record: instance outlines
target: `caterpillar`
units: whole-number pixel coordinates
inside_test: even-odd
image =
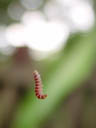
[[[35,70],[33,73],[33,75],[35,83],[35,94],[38,99],[45,99],[47,96],[47,94],[43,94],[43,87],[40,75],[38,72],[38,71]]]

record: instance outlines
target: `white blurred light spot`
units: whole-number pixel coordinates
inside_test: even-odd
[[[22,5],[26,8],[29,9],[37,9],[38,8],[43,4],[44,0],[20,0]]]
[[[29,11],[25,13],[24,14],[21,20],[23,21],[20,21],[24,23],[23,24],[27,25],[25,24],[30,25],[31,25],[33,21],[34,22],[35,22],[39,20],[40,21],[44,21],[44,16],[40,11],[36,11],[32,12],[33,11]]]
[[[85,4],[81,2],[82,3],[80,3],[75,6],[74,5],[72,9],[71,9],[69,14],[73,22],[75,27],[79,30],[87,30],[91,28],[93,26],[95,18],[94,20],[94,12],[91,6],[87,3],[85,3]]]
[[[83,0],[56,0],[57,2],[64,6],[66,6],[73,7],[74,5],[79,4],[79,2],[85,1]]]
[[[24,26],[20,24],[12,24],[14,25],[10,25],[6,30],[6,36],[9,43],[14,46],[21,46],[25,44],[25,40],[24,36],[25,38]]]
[[[41,52],[54,52],[61,49],[64,44],[65,44],[70,32],[69,33],[69,29],[67,25],[60,21],[49,21],[45,20],[45,19],[41,13],[36,12],[34,13],[25,13],[24,17],[22,19],[23,24],[14,24],[8,27],[6,31],[6,36],[11,45],[15,46],[19,46],[26,45],[33,49],[34,50]]]
[[[59,21],[48,21],[46,20],[37,13],[37,15],[35,12],[36,16],[36,18],[35,20],[34,13],[29,14],[28,13],[27,12],[26,19],[24,15],[23,20],[24,24],[25,23],[26,41],[27,41],[29,46],[34,49],[36,50],[43,51],[48,51],[55,50],[61,48],[61,47],[67,39],[69,35],[69,29],[66,24],[63,23]],[[29,17],[28,19],[28,14],[29,16]],[[24,21],[25,18],[25,22]],[[26,21],[27,19],[27,23]]]
[[[18,3],[14,2],[12,2],[8,7],[8,14],[12,19],[16,20],[20,20],[22,15],[23,15],[24,11],[25,11],[22,6]]]
[[[44,13],[47,15],[48,19],[53,20],[58,19],[62,21],[67,22],[67,23],[69,26],[71,30],[71,32],[83,31],[87,31],[91,28],[93,27],[95,19],[94,12],[92,6],[92,1],[88,0],[51,0],[53,1],[48,1],[48,2],[44,8]]]
[[[60,5],[56,3],[56,0],[55,2],[53,1],[49,2],[51,1],[49,1],[44,8],[44,12],[48,18],[49,19],[54,20],[52,19],[56,20],[54,19],[60,19],[60,17],[64,15],[64,13],[61,7],[61,5],[59,6]]]
[[[6,38],[5,34],[6,26],[0,26],[0,48],[4,48],[8,46],[9,45]]]

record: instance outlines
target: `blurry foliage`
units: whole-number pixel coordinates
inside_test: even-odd
[[[11,22],[13,20],[11,19],[10,19],[7,13],[7,11],[8,5],[14,0],[0,0],[0,24],[7,24]]]
[[[95,41],[96,39],[95,34],[96,32],[92,32],[84,35],[78,35],[70,38],[65,48],[53,62],[51,61],[48,65],[47,60],[42,64],[47,66],[45,66],[45,70],[46,69],[42,74],[43,78],[43,82],[45,86],[46,89],[45,89],[48,94],[48,98],[46,100],[42,101],[37,100],[34,96],[33,90],[34,89],[30,90],[30,93],[22,102],[18,109],[17,115],[12,126],[12,127],[17,128],[29,128],[33,127],[35,128],[39,127],[40,123],[44,121],[47,117],[55,111],[56,111],[56,108],[60,106],[60,104],[74,89],[79,87],[83,81],[89,77],[95,64],[95,59],[96,59],[95,55],[96,53],[95,48],[96,50],[96,45]]]
[[[38,101],[34,95],[34,91],[33,88],[29,90],[31,91],[24,98],[19,105],[17,110],[16,117],[13,122],[12,127],[13,128],[36,128],[40,126],[45,120],[50,118],[50,115],[54,114],[53,117],[58,115],[58,117],[55,117],[55,128],[62,127],[60,122],[58,121],[61,116],[60,121],[64,122],[63,121],[63,116],[65,120],[65,125],[62,123],[66,128],[73,128],[71,120],[77,117],[72,116],[76,114],[72,113],[71,114],[70,107],[74,104],[73,100],[70,106],[70,103],[65,105],[65,99],[77,88],[81,87],[81,84],[90,77],[95,66],[96,60],[96,31],[94,31],[86,34],[81,34],[72,35],[69,39],[65,47],[58,53],[54,55],[49,58],[39,62],[38,63],[38,64],[34,66],[37,67],[37,65],[41,66],[37,68],[41,71],[41,74],[43,81],[45,89],[45,92],[48,93],[48,98],[43,101],[39,100]],[[88,128],[88,122],[91,122],[94,126],[94,123],[92,119],[94,114],[94,120],[96,117],[94,113],[95,113],[96,104],[92,101],[95,101],[95,98],[89,102],[89,97],[86,97],[88,96],[83,97],[87,100],[84,100],[82,104],[78,104],[78,102],[76,102],[77,104],[82,106],[83,103],[85,103],[84,106],[85,109],[83,118],[84,126]],[[0,24],[9,24],[15,21],[8,17],[7,11],[8,5],[14,0],[0,0]],[[10,63],[11,59],[6,56],[1,55],[0,57],[7,58],[4,60],[8,60],[5,62],[1,62],[0,65],[1,68]],[[64,108],[62,107],[58,113],[57,109],[62,105],[61,103],[63,102],[65,106]],[[81,100],[82,98],[82,92],[81,94],[77,94],[78,92],[76,93]],[[90,90],[89,92],[86,88],[87,92],[86,91],[84,92],[84,96],[85,92],[89,95]],[[90,115],[91,119],[87,117]],[[62,114],[64,111],[64,117]],[[73,107],[72,110],[74,110]],[[49,124],[48,127],[50,126]]]
[[[1,6],[0,7],[3,7],[3,9],[6,5],[7,7],[9,3],[13,1],[14,0],[0,0],[0,5],[3,5]]]

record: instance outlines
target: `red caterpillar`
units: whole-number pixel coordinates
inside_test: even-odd
[[[47,96],[47,94],[43,94],[42,83],[40,76],[41,75],[37,72],[39,71],[34,71],[33,74],[34,79],[35,83],[35,95],[36,95],[38,99],[45,99]]]

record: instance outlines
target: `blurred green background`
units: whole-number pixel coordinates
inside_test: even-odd
[[[96,128],[96,24],[95,20],[96,2],[95,0],[0,0],[0,128]],[[32,72],[37,69],[41,76],[42,80],[44,89],[44,93],[48,94],[48,97],[46,99],[42,100],[37,99],[34,92],[34,82]]]

